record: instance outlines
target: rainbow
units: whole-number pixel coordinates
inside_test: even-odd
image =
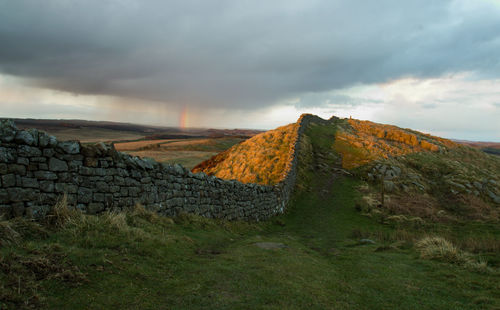
[[[183,129],[187,127],[188,113],[187,107],[185,106],[184,106],[181,111],[179,120],[179,124],[180,128],[184,128]]]

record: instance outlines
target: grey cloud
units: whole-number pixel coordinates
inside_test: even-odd
[[[345,107],[343,108],[355,107],[368,104],[372,104],[381,103],[382,101],[370,98],[366,98],[353,96],[348,95],[329,92],[323,92],[321,93],[308,93],[302,94],[297,102],[293,102],[294,106],[298,108],[323,107],[321,108],[334,108]]]
[[[499,77],[500,69],[500,8],[491,2],[414,0],[410,1],[232,1],[228,0],[208,1],[112,0],[60,1],[0,0],[0,71],[27,79],[36,85],[83,94],[104,94],[201,106],[250,108],[266,106],[278,100],[306,93],[323,92],[360,83],[383,82],[405,76],[426,77],[467,70],[477,72],[479,76]],[[315,104],[305,99],[300,104],[307,106]],[[345,98],[332,98],[355,104]]]
[[[422,108],[427,109],[434,109],[438,107],[439,106],[435,103],[423,103],[425,104],[421,104]]]

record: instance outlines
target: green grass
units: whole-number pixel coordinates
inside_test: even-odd
[[[358,195],[353,189],[358,181],[341,178],[334,181],[326,194],[319,192],[304,192],[296,194],[289,213],[265,223],[257,224],[217,221],[191,216],[182,216],[174,221],[146,214],[106,215],[70,222],[62,228],[51,229],[47,237],[26,237],[24,241],[5,246],[0,251],[3,258],[2,267],[14,253],[26,260],[56,255],[50,262],[62,266],[54,269],[55,275],[36,280],[30,265],[15,265],[21,280],[21,297],[28,298],[35,294],[43,307],[51,309],[104,309],[111,308],[132,309],[332,309],[414,309],[416,304],[421,309],[481,309],[485,306],[500,306],[500,288],[498,275],[474,272],[451,264],[420,259],[412,247],[389,247],[396,241],[389,238],[376,238],[394,233],[390,226],[380,224],[359,214],[353,206]],[[255,243],[264,241],[285,243],[288,247],[283,249],[267,250],[256,247]],[[359,245],[359,231],[378,242],[373,245]],[[56,273],[74,273],[67,281]],[[5,285],[9,276],[3,272],[0,277]],[[17,286],[15,282],[10,294],[17,295]],[[318,182],[318,188],[324,189],[325,184]]]

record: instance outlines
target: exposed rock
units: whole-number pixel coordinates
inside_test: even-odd
[[[370,239],[360,239],[359,242],[361,244],[375,244],[375,241],[374,241]]]
[[[385,179],[387,180],[391,180],[397,177],[396,173],[392,170],[387,170],[385,175]]]
[[[391,166],[391,170],[393,170],[396,176],[400,176],[401,174],[401,169],[397,166]]]
[[[474,181],[473,183],[474,187],[475,187],[479,190],[481,191],[483,188],[482,184],[477,181]]]
[[[384,180],[384,188],[386,192],[390,192],[394,191],[395,187],[395,186],[394,182],[388,180]]]
[[[500,197],[495,194],[492,192],[488,190],[486,192],[489,198],[490,197],[495,203],[500,204]]]
[[[465,186],[459,183],[454,182],[450,180],[449,179],[448,184],[455,188],[457,188],[461,190],[465,190],[466,189]]]

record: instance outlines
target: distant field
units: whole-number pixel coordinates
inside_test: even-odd
[[[217,138],[213,139],[209,138],[199,139],[178,139],[146,140],[119,143],[115,143],[115,147],[118,151],[122,151],[134,156],[154,158],[157,162],[174,163],[178,163],[189,169],[191,169],[202,161],[206,160],[219,153],[245,140],[242,138],[229,137],[227,138]]]
[[[57,137],[58,140],[78,140],[84,143],[92,143],[106,141],[104,142],[112,141],[135,140],[142,139],[145,137],[142,134],[129,131],[120,131],[111,129],[97,128],[70,128],[66,129],[56,129],[48,130],[48,133]]]
[[[128,151],[137,151],[142,149],[151,148],[157,148],[161,144],[168,142],[179,141],[175,139],[165,139],[163,140],[146,140],[128,142],[116,143],[115,142],[115,146],[116,150],[123,152]]]
[[[500,156],[500,142],[485,142],[465,141],[455,141],[458,143],[473,147],[480,149],[485,152],[490,154]]]
[[[189,169],[219,153],[261,132],[260,130],[242,129],[181,128],[101,121],[38,119],[12,119],[20,129],[31,128],[37,128],[57,137],[59,141],[78,140],[84,143],[113,142],[118,151],[125,152],[135,156],[153,158],[159,162],[178,163]]]

